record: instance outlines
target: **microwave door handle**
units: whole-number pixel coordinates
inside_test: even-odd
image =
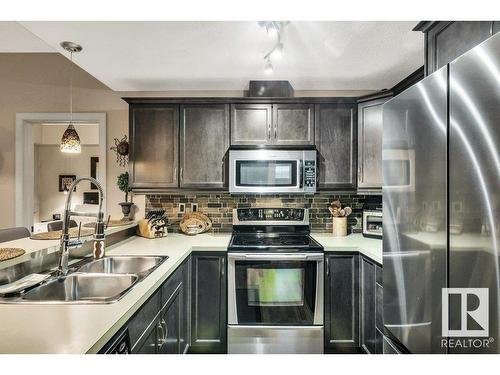
[[[301,190],[303,187],[304,181],[303,164],[303,160],[300,160],[299,163],[299,174],[300,178],[299,187]]]

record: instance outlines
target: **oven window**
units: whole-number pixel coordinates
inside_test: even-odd
[[[236,160],[236,186],[297,186],[297,160],[288,161],[246,160]]]
[[[282,269],[278,268],[267,269],[263,268],[247,268],[247,280],[248,302],[250,306],[304,306],[304,269],[296,268],[286,268]]]
[[[314,317],[316,298],[317,261],[284,261],[244,260],[235,262],[235,280],[236,304],[238,324],[259,325],[314,325]]]

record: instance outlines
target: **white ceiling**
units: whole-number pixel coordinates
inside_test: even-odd
[[[375,90],[389,88],[423,65],[423,33],[411,31],[417,22],[290,22],[283,35],[284,53],[282,60],[274,61],[274,74],[264,75],[264,55],[273,47],[274,42],[256,22],[220,22],[21,22],[23,26],[56,51],[64,52],[59,46],[60,41],[69,40],[83,45],[83,52],[74,56],[74,62],[115,91],[208,90],[242,90],[247,88],[249,79],[288,79],[296,90]],[[42,47],[33,42],[33,49]],[[2,52],[5,43],[0,43]]]
[[[18,22],[9,21],[0,22],[0,53],[30,53],[51,52],[55,52],[55,50],[39,38],[35,36]]]

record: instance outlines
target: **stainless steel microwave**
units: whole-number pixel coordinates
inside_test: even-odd
[[[229,190],[231,194],[260,193],[268,194],[275,193],[315,193],[317,182],[317,154],[315,150],[240,149],[242,150],[229,150]]]

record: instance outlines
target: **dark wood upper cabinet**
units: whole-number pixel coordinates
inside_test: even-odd
[[[314,105],[310,104],[273,104],[273,116],[272,143],[278,145],[314,145]]]
[[[229,145],[229,105],[223,104],[216,104],[204,105],[194,104],[190,105],[181,105],[180,110],[180,188],[218,189],[224,187],[225,167],[224,159]]]
[[[350,190],[356,188],[356,173],[357,155],[356,151],[357,143],[356,135],[357,131],[356,126],[356,104],[346,103],[315,104],[315,143],[318,151],[319,165],[319,189],[327,190],[334,189],[343,189]]]
[[[413,29],[416,31],[421,31],[425,33],[425,58],[426,76],[432,73],[450,62],[482,42],[500,30],[500,22],[488,21],[425,21],[420,23]]]
[[[169,188],[178,186],[178,172],[177,168],[178,158],[179,107],[175,105],[160,105],[156,106],[144,105],[133,105],[130,109],[129,131],[130,137],[130,184],[132,188]]]
[[[358,189],[382,189],[382,130],[383,125],[382,110],[382,105],[390,98],[384,98],[365,102],[358,104]]]
[[[245,98],[231,99],[230,105],[221,98],[125,98],[130,106],[129,116],[130,154],[130,186],[137,192],[171,191],[178,188],[196,190],[223,190],[227,188],[226,173],[228,167],[225,163],[229,146],[316,146],[319,156],[319,190],[355,190],[357,182],[357,129],[356,122],[357,104],[353,98],[298,98],[271,102]]]
[[[314,105],[310,104],[290,103],[278,103],[274,104],[233,104],[231,107],[231,145],[314,145]]]
[[[272,106],[269,104],[233,104],[231,107],[231,145],[264,145],[271,142],[272,110]]]

